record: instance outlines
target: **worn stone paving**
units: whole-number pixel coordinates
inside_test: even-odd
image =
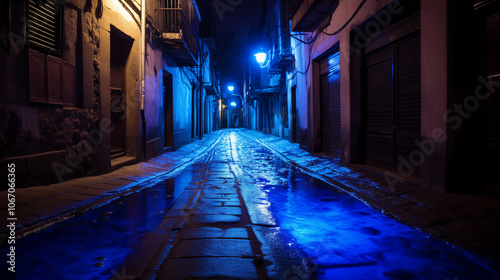
[[[195,164],[195,175],[191,181],[194,191],[190,192],[192,204],[188,202],[182,209],[183,203],[176,203],[166,215],[164,220],[157,231],[173,237],[161,245],[155,253],[150,254],[159,257],[151,258],[147,264],[136,261],[143,258],[145,249],[140,246],[129,256],[120,271],[124,271],[127,275],[144,279],[218,279],[281,279],[281,274],[295,266],[302,265],[305,257],[302,253],[286,246],[280,236],[274,220],[270,215],[262,215],[260,200],[253,202],[247,192],[258,192],[252,185],[240,180],[246,180],[235,163],[241,158],[231,147],[234,141],[233,134],[226,133],[213,150],[205,162]],[[142,244],[150,244],[155,242],[146,240],[152,236],[146,236]]]
[[[66,213],[118,196],[154,178],[175,170],[208,153],[204,161],[195,163],[198,173],[164,218],[156,231],[147,233],[119,271],[123,271],[125,277],[140,277],[144,279],[195,279],[212,277],[218,279],[286,279],[287,272],[298,267],[303,267],[307,259],[302,253],[283,244],[284,237],[269,210],[269,206],[262,192],[252,186],[256,184],[256,177],[244,162],[250,156],[262,166],[266,166],[266,159],[254,148],[258,145],[263,145],[274,151],[276,155],[316,177],[331,183],[374,208],[405,223],[423,230],[437,237],[492,256],[500,256],[500,205],[497,200],[478,196],[435,193],[403,186],[392,190],[382,177],[367,173],[357,168],[340,166],[337,161],[325,157],[311,155],[294,144],[274,136],[241,129],[229,131],[220,131],[209,135],[202,141],[196,141],[175,152],[167,153],[148,162],[126,167],[106,175],[79,179],[48,186],[41,186],[18,190],[18,217],[21,227],[42,223]],[[253,154],[241,148],[253,141]]]
[[[308,173],[333,184],[374,208],[407,224],[424,230],[440,238],[454,242],[468,248],[479,249],[491,256],[498,252],[498,230],[495,226],[499,208],[490,203],[480,204],[481,198],[464,199],[464,196],[440,194],[437,196],[404,186],[392,191],[382,178],[367,174],[355,169],[341,166],[333,160],[323,157],[312,156],[286,140],[253,131],[240,130],[225,135],[219,145],[215,147],[209,164],[194,181],[199,182],[200,194],[193,205],[184,209],[184,222],[176,223],[177,227],[170,228],[171,232],[177,234],[168,244],[168,255],[151,267],[158,267],[147,271],[134,269],[146,279],[156,276],[160,279],[192,279],[217,277],[223,279],[286,279],[291,270],[310,267],[307,263],[308,259],[300,252],[284,245],[284,239],[269,209],[269,204],[261,190],[255,187],[259,180],[265,179],[265,172],[274,168],[269,162],[269,154],[261,151],[258,143],[268,147],[285,160],[301,168]],[[226,230],[237,230],[243,233],[246,228],[246,235],[233,236]],[[483,227],[478,227],[477,219],[485,223]],[[305,280],[309,277],[307,271],[302,271]],[[496,266],[497,262],[492,259],[490,265]],[[475,212],[487,214],[476,216]],[[464,202],[458,204],[453,201]],[[169,230],[163,226],[162,230]]]

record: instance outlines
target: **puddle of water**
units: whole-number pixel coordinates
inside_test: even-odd
[[[107,205],[60,223],[41,232],[33,234],[16,241],[16,270],[15,279],[86,279],[109,279],[124,261],[126,257],[139,242],[144,234],[149,231],[155,230],[168,210],[190,182],[192,177],[192,167],[187,167],[184,171],[174,178],[163,180],[143,190],[119,199]],[[7,255],[6,247],[0,250],[3,256]],[[1,263],[2,270],[6,273],[6,265]],[[2,279],[9,279],[10,274],[4,274]]]
[[[268,200],[271,204],[271,210],[279,225],[292,239],[289,244],[303,250],[318,266],[313,269],[318,279],[443,279],[455,280],[470,279],[497,279],[496,274],[483,266],[472,257],[438,240],[431,239],[425,234],[412,229],[374,210],[345,194],[335,190],[332,186],[298,171],[294,168],[287,168],[286,172],[279,168],[280,172],[265,172],[267,180],[256,180],[262,191],[266,192]],[[285,165],[278,160],[272,165]],[[285,182],[277,185],[276,182]]]

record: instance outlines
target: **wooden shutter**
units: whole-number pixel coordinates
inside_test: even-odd
[[[393,46],[388,46],[368,54],[367,57],[367,121],[367,162],[374,165],[381,165],[384,167],[394,167],[394,146],[393,131],[394,125],[393,106]]]
[[[57,43],[57,30],[58,26],[57,21],[57,14],[60,9],[59,5],[55,1],[51,0],[41,1],[29,0],[29,18],[28,22],[29,38],[30,42],[44,48],[54,50],[58,50]]]
[[[33,50],[29,50],[29,86],[30,100],[31,102],[55,104],[69,106],[76,106],[75,65],[65,62],[59,58],[47,55]]]
[[[76,106],[76,97],[75,95],[76,91],[75,82],[76,84],[75,75],[75,65],[63,61],[62,66],[62,79],[61,77],[62,85],[62,101],[63,105],[68,106]]]
[[[47,72],[46,74],[47,80],[48,102],[51,104],[62,104],[62,88],[61,83],[62,69],[61,60],[50,56],[47,56]]]
[[[321,102],[321,122],[322,144],[322,151],[334,157],[340,158],[341,154],[340,149],[341,151],[340,114],[340,53],[337,51],[320,61],[320,87],[321,94],[320,98]]]
[[[30,97],[30,102],[47,102],[46,81],[45,75],[46,69],[46,59],[44,54],[30,50],[29,53],[29,75]]]

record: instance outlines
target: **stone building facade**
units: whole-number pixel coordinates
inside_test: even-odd
[[[178,1],[167,7],[166,1],[134,1],[87,0],[2,1],[0,64],[0,163],[14,162],[17,167],[18,186],[43,185],[83,176],[107,173],[124,165],[142,161],[172,149],[176,149],[214,129],[213,114],[207,114],[217,108],[218,81],[203,81],[203,75],[218,77],[210,74],[210,62],[209,37],[202,38],[199,33],[193,34],[190,45],[183,48],[195,59],[187,61],[171,50],[173,42],[182,41],[180,25],[176,30],[166,30],[166,15],[159,12],[169,10],[169,16],[179,16],[188,12],[196,21],[178,23],[185,29],[198,29],[202,17],[195,1]],[[195,115],[201,108],[205,108],[206,114]],[[141,7],[145,8],[141,18]]]

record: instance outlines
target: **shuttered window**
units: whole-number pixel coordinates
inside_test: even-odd
[[[29,50],[29,77],[30,99],[31,102],[52,104],[57,105],[72,106],[76,106],[75,65],[68,63],[57,57],[52,56],[33,50]]]
[[[340,158],[341,143],[340,124],[340,56],[338,51],[337,51],[320,61],[320,87],[321,94],[320,98],[321,104],[321,123],[322,145],[322,152],[330,155],[334,157]]]
[[[76,106],[75,65],[68,63],[61,59],[60,44],[62,6],[57,1],[51,0],[28,0],[28,36],[30,44],[29,57],[29,76],[30,102],[69,106]]]
[[[28,7],[28,35],[31,47],[51,51],[54,56],[54,52],[58,53],[60,49],[60,30],[61,26],[60,21],[60,13],[61,9],[59,4],[55,1],[51,0],[29,0]]]

